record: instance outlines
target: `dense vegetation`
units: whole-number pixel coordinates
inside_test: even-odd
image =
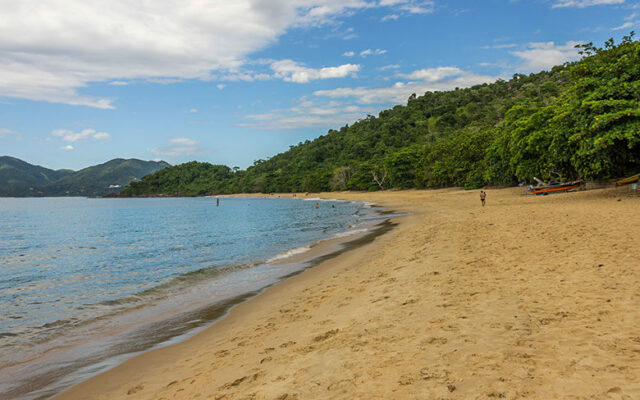
[[[16,158],[5,156],[0,158],[0,196],[24,197],[29,196],[101,196],[116,193],[122,189],[116,186],[124,187],[132,181],[159,170],[169,165],[165,162],[144,161],[135,159],[115,159],[99,165],[89,167],[78,171],[66,170],[60,170],[56,171],[39,166],[32,165]]]
[[[529,76],[518,74],[509,80],[445,92],[428,92],[421,96],[411,95],[406,106],[397,106],[320,137],[297,145],[267,160],[259,160],[245,171],[232,171],[228,167],[194,162],[168,168],[131,184],[123,195],[165,194],[172,195],[198,195],[207,193],[354,190],[374,190],[390,188],[461,186],[473,188],[489,184],[512,184],[523,180],[531,181],[533,177],[548,178],[555,173],[571,178],[602,179],[640,171],[640,43],[633,40],[633,33],[617,45],[610,39],[602,49],[589,44],[579,46],[584,59]]]

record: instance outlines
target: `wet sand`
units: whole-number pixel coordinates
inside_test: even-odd
[[[58,397],[62,399],[411,399],[518,399],[640,399],[640,198],[628,196],[625,188],[616,190],[598,190],[542,197],[522,196],[523,189],[488,190],[487,207],[481,208],[477,191],[446,190],[369,193],[328,193],[325,197],[372,201],[413,215],[395,219],[398,227],[368,244],[355,248],[270,288],[258,296],[233,308],[227,317],[187,341],[137,356],[109,371],[84,382]]]

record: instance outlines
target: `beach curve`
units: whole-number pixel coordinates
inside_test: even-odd
[[[270,288],[257,297],[235,307],[226,318],[187,341],[137,356],[117,367],[71,388],[56,399],[172,399],[213,398],[217,399],[454,398],[634,398],[640,396],[640,323],[639,272],[635,240],[640,232],[639,200],[610,191],[593,191],[545,197],[522,196],[522,189],[488,190],[487,207],[481,208],[476,191],[446,190],[367,193],[331,193],[323,196],[372,201],[412,215],[399,219],[398,227],[367,245],[351,250]]]

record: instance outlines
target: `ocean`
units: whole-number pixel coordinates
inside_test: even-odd
[[[91,199],[85,198],[0,198],[0,399],[23,399],[46,398],[135,354],[181,340],[197,332],[225,314],[231,306],[255,295],[265,288],[312,265],[314,261],[303,257],[314,244],[369,235],[386,218],[365,203],[283,198],[221,198],[219,207],[216,198]],[[324,256],[339,249],[328,245]]]

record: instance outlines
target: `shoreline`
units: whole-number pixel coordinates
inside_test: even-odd
[[[633,398],[640,394],[639,374],[640,368],[640,299],[636,290],[640,279],[634,238],[640,233],[639,199],[608,190],[582,192],[544,197],[524,197],[518,189],[490,190],[486,207],[481,209],[475,191],[445,190],[372,193],[331,193],[321,196],[375,202],[402,212],[411,212],[393,231],[271,287],[258,296],[233,308],[223,320],[181,343],[142,354],[59,395],[55,399],[262,398],[369,398]]]
[[[336,201],[357,201],[374,208],[384,208],[384,211],[375,211],[378,220],[363,231],[359,231],[346,235],[349,231],[309,244],[307,250],[299,254],[294,254],[282,259],[276,259],[270,262],[274,265],[300,264],[304,267],[282,277],[278,281],[253,292],[236,296],[239,300],[230,299],[221,303],[225,303],[224,310],[213,320],[209,323],[183,335],[186,338],[176,341],[170,339],[168,344],[161,343],[149,349],[137,352],[105,370],[93,374],[61,392],[53,395],[52,399],[66,398],[80,387],[106,375],[126,364],[151,353],[166,351],[175,346],[179,346],[213,330],[227,319],[234,313],[242,313],[235,310],[247,303],[258,302],[265,293],[274,290],[278,290],[289,281],[307,273],[327,262],[337,257],[357,250],[367,245],[396,228],[399,223],[395,219],[404,218],[409,214],[401,214],[388,207],[369,202],[356,200],[345,200],[320,194],[323,198],[315,198],[297,197],[292,194],[269,195],[265,194],[240,194],[234,195],[211,196],[223,198],[262,198],[267,199],[281,197],[288,197],[299,200],[312,201],[316,200],[329,202]],[[87,393],[81,393],[79,398],[86,398]]]
[[[70,370],[59,376],[49,375],[36,376],[34,381],[24,381],[4,394],[0,398],[15,398],[12,396],[25,396],[36,399],[45,398],[58,394],[72,386],[105,372],[131,358],[147,352],[173,345],[189,338],[225,318],[229,311],[237,305],[262,293],[265,289],[315,266],[324,260],[329,259],[358,246],[358,242],[367,242],[389,230],[388,219],[376,211],[371,211],[359,227],[364,228],[352,232],[352,228],[304,246],[305,250],[297,254],[294,248],[263,261],[260,265],[276,267],[283,266],[285,274],[273,281],[248,292],[243,292],[232,297],[193,309],[186,309],[162,316],[154,317],[152,322],[134,329],[129,329],[125,336],[131,336],[131,342],[123,342],[117,345],[121,349],[105,358],[95,361],[93,356],[87,359],[87,363],[79,358],[80,363],[68,364],[63,357],[64,364],[60,368]],[[164,321],[175,321],[168,325],[170,332],[163,332],[157,329],[162,325],[167,325]],[[113,338],[102,338],[99,343],[109,343]],[[34,383],[38,389],[25,391],[26,387],[33,387]],[[20,362],[10,369],[22,368]],[[43,360],[51,357],[44,355]],[[125,340],[124,336],[118,340]]]

